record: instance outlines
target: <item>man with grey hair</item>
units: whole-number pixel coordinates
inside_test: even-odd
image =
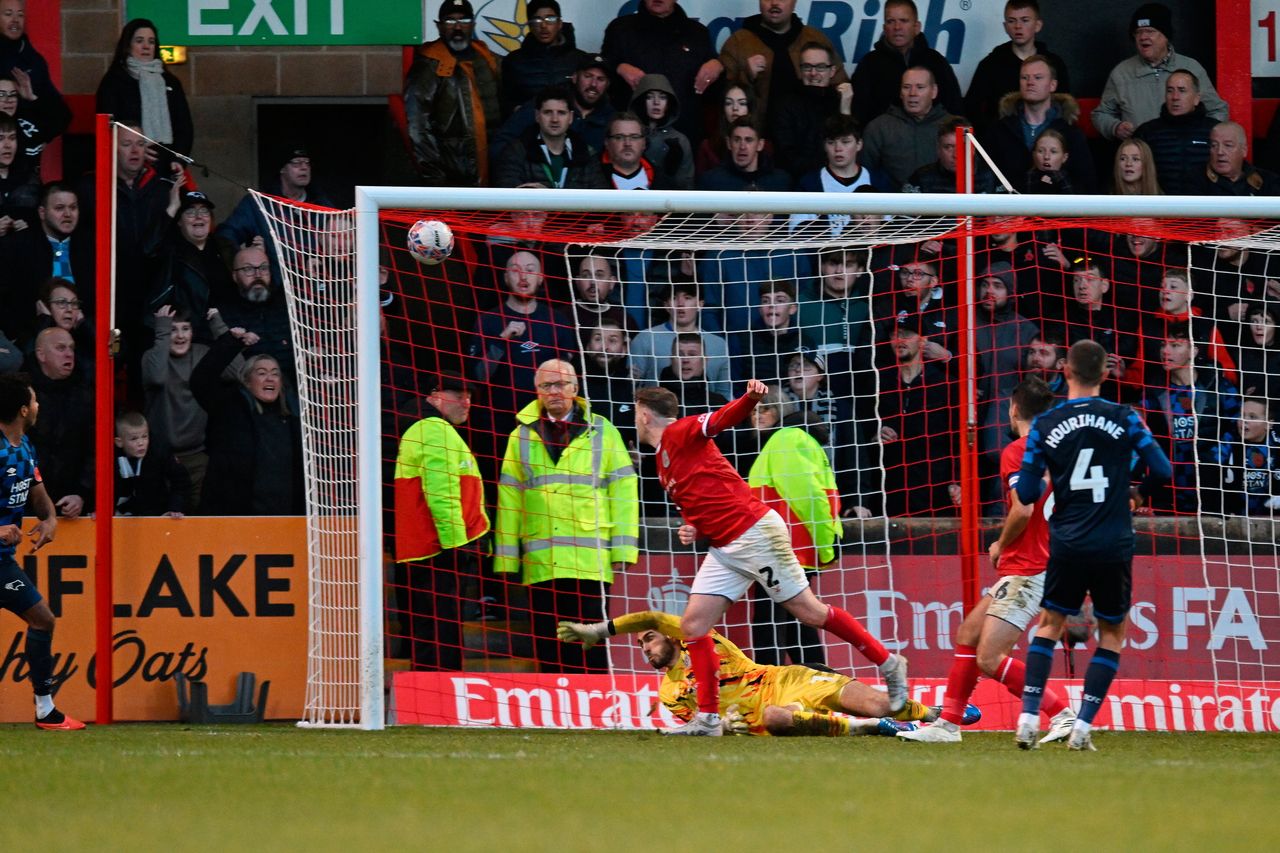
[[[1107,139],[1127,140],[1144,123],[1158,117],[1166,95],[1164,82],[1173,71],[1190,70],[1201,83],[1201,99],[1210,117],[1221,121],[1228,118],[1228,106],[1215,89],[1207,72],[1199,62],[1176,52],[1172,43],[1174,32],[1172,11],[1162,3],[1145,3],[1132,14],[1129,31],[1136,48],[1136,53],[1115,66],[1108,77],[1099,105],[1092,110],[1091,117],[1094,127]]]
[[[494,546],[494,573],[519,573],[520,581],[529,587],[534,653],[541,672],[607,673],[609,659],[604,648],[592,651],[560,645],[556,639],[556,623],[562,619],[591,623],[606,618],[605,599],[615,574],[638,560],[639,522],[638,478],[630,455],[617,429],[580,397],[577,373],[570,362],[553,358],[540,363],[535,374],[537,397],[516,415],[517,425],[510,435],[501,467]]]
[[[1248,141],[1243,127],[1235,122],[1226,121],[1216,125],[1210,133],[1208,164],[1201,178],[1198,193],[1202,195],[1225,196],[1280,196],[1280,177],[1247,162]]]

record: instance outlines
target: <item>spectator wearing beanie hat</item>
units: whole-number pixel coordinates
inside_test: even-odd
[[[1194,59],[1176,53],[1173,44],[1174,29],[1171,10],[1162,3],[1146,3],[1139,7],[1131,18],[1130,29],[1137,51],[1136,55],[1122,61],[1110,73],[1099,104],[1091,113],[1093,125],[1108,139],[1128,139],[1140,125],[1159,116],[1169,75],[1176,70],[1191,71],[1201,83],[1201,102],[1210,117],[1222,122],[1228,118],[1228,105],[1219,95],[1202,65]]]

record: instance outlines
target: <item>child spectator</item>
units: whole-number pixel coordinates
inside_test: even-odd
[[[781,390],[782,381],[787,374],[787,363],[791,355],[801,348],[801,334],[794,319],[797,313],[795,285],[788,281],[770,281],[760,284],[760,300],[757,311],[758,317],[754,332],[747,337],[734,339],[744,341],[739,357],[734,360],[740,374],[736,378],[740,381],[757,379],[768,385],[771,391]]]
[[[783,394],[797,404],[807,423],[823,425],[827,430],[826,439],[823,443],[829,458],[832,458],[835,439],[834,431],[836,416],[835,404],[827,388],[826,360],[823,356],[811,350],[806,349],[793,354],[787,363],[787,383]]]
[[[158,447],[174,455],[187,473],[187,491],[184,504],[190,512],[200,506],[203,482],[207,471],[209,459],[205,444],[208,415],[196,400],[190,384],[193,370],[209,351],[209,345],[194,342],[194,329],[191,315],[184,310],[165,305],[155,312],[155,336],[153,345],[144,353],[141,366],[146,404],[146,417]],[[222,382],[236,383],[244,365],[243,357],[236,354],[222,373]],[[209,328],[219,337],[228,330],[217,310],[210,310],[208,317]]]
[[[1239,382],[1236,365],[1213,319],[1204,315],[1198,306],[1192,305],[1192,288],[1188,269],[1170,268],[1165,271],[1160,290],[1160,310],[1152,314],[1143,314],[1144,352],[1147,385],[1161,381],[1163,372],[1161,351],[1168,329],[1172,326],[1187,326],[1200,358],[1200,365],[1210,364],[1232,383]]]
[[[139,412],[126,412],[116,417],[114,442],[117,449],[115,475],[116,516],[165,516],[177,519],[183,518],[189,487],[189,479],[186,471],[171,453],[165,452],[151,442],[146,418]]]
[[[1245,341],[1240,348],[1239,367],[1243,394],[1262,396],[1271,402],[1280,399],[1280,342],[1277,335],[1277,310],[1274,306],[1259,304],[1249,309],[1247,331],[1244,336]]]
[[[666,322],[641,331],[631,342],[631,355],[633,371],[639,386],[658,384],[661,370],[674,351],[676,337],[679,333],[694,332],[702,335],[704,353],[707,359],[706,372],[712,391],[726,398],[731,391],[730,372],[727,341],[722,337],[702,330],[701,315],[704,305],[696,283],[689,281],[677,281],[670,284],[663,304],[670,316]]]
[[[1027,173],[1025,191],[1032,194],[1069,194],[1075,191],[1065,167],[1070,155],[1064,135],[1051,128],[1041,132],[1032,149],[1032,169]]]
[[[700,414],[713,411],[726,404],[728,400],[724,395],[713,390],[707,379],[703,335],[697,332],[681,332],[676,335],[669,367],[663,369],[659,376],[659,385],[672,391],[680,401],[683,412],[687,415]]]
[[[668,79],[663,74],[646,74],[635,86],[630,108],[646,126],[648,140],[643,156],[659,174],[663,186],[674,189],[692,189],[694,173],[693,153],[688,137],[676,128],[681,106]]]
[[[1280,450],[1274,444],[1270,401],[1261,397],[1247,396],[1241,403],[1238,428],[1240,440],[1227,444],[1221,477],[1223,510],[1227,513],[1241,515],[1268,515],[1280,507]],[[1202,483],[1201,492],[1206,493],[1212,491]]]
[[[1166,376],[1162,383],[1148,388],[1141,405],[1149,428],[1173,464],[1172,482],[1151,489],[1150,504],[1157,512],[1195,513],[1199,508],[1198,467],[1220,465],[1234,436],[1240,405],[1235,386],[1212,369],[1198,369],[1195,364],[1197,348],[1191,339],[1189,326],[1182,324],[1168,327],[1161,354]]]

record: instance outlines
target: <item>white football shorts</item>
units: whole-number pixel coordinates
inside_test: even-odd
[[[753,583],[759,583],[773,601],[781,603],[793,598],[808,587],[808,580],[791,547],[790,536],[786,523],[776,511],[771,510],[732,543],[722,547],[712,547],[696,573],[691,593],[722,596],[732,602],[739,600]]]
[[[1007,622],[1020,630],[1024,630],[1040,616],[1045,580],[1045,572],[1028,576],[1012,575],[1001,577],[989,591],[992,601],[987,610],[987,615],[995,617]]]

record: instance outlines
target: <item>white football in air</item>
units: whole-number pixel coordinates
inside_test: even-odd
[[[421,263],[435,266],[451,255],[455,244],[453,233],[447,224],[438,220],[418,220],[409,230],[407,237],[407,247],[412,256]]]

